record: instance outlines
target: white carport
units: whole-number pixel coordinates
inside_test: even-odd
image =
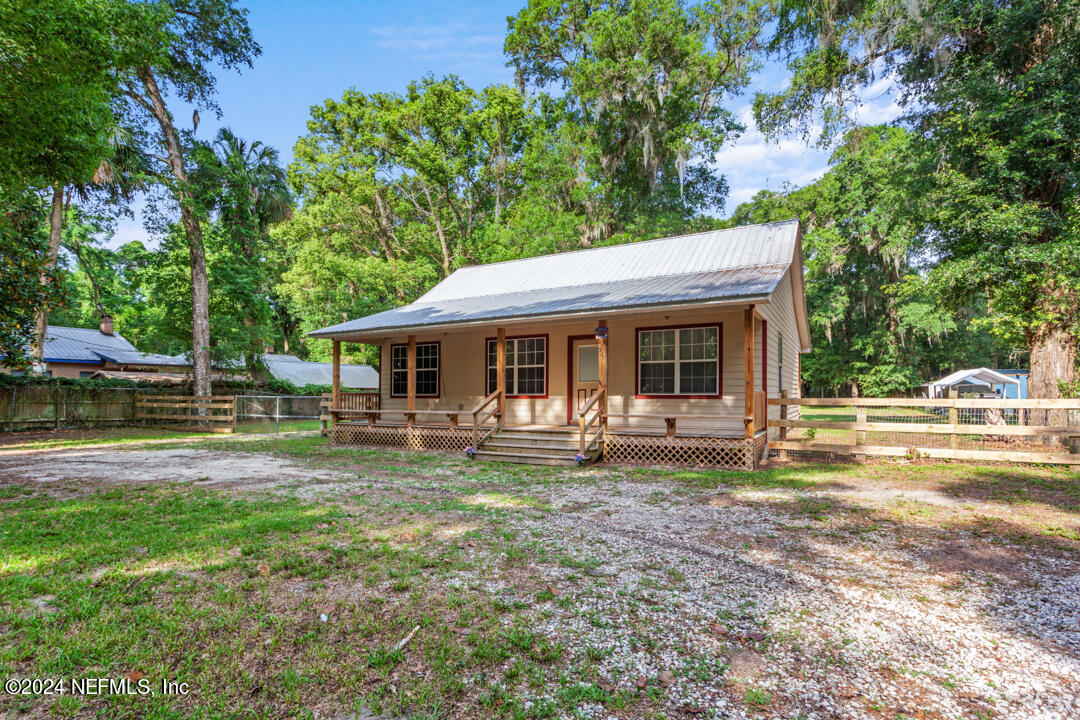
[[[938,380],[922,384],[928,398],[938,398],[945,397],[951,389],[961,386],[985,386],[985,392],[993,392],[994,385],[1016,385],[1018,389],[1020,384],[1017,379],[987,368],[976,368],[956,371]]]

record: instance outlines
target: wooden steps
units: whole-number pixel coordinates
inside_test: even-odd
[[[475,458],[488,461],[530,464],[572,466],[577,465],[576,457],[579,446],[579,432],[575,429],[525,429],[503,428],[490,437],[475,453]],[[595,448],[586,455],[586,464],[595,462],[601,454],[600,449]]]

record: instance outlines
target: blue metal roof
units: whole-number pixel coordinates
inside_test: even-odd
[[[99,350],[95,349],[93,352],[102,358],[118,364],[137,365],[170,366],[177,366],[186,367],[192,364],[184,355],[174,356],[150,353],[143,353],[137,350],[111,349]]]
[[[43,359],[47,362],[82,362],[101,363],[102,358],[97,351],[112,351],[137,352],[136,348],[118,333],[107,335],[96,328],[90,329],[48,325],[43,350]]]

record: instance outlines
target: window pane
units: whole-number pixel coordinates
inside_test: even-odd
[[[418,370],[416,383],[417,391],[417,395],[432,396],[438,394],[438,374],[436,370]]]
[[[517,378],[517,394],[526,394],[539,395],[544,393],[544,368],[540,367],[526,367],[518,369]]]
[[[640,391],[644,394],[673,394],[675,390],[675,363],[643,363],[640,367]]]
[[[701,362],[680,362],[680,394],[715,394],[717,390],[717,364],[713,361],[705,361]]]
[[[598,382],[599,378],[598,353],[598,346],[594,345],[580,345],[578,348],[578,382],[587,383]]]
[[[717,359],[717,328],[693,328],[680,330],[680,360],[707,360]]]

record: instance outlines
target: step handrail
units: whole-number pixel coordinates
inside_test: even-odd
[[[579,433],[579,454],[583,456],[603,437],[606,421],[602,411],[603,403],[599,403],[606,394],[606,388],[602,388],[594,394],[578,413]],[[598,421],[600,426],[595,434],[590,438],[586,436],[590,427]],[[595,405],[596,406],[591,418],[586,418]]]
[[[473,420],[472,443],[473,452],[479,450],[480,445],[502,426],[502,417],[499,412],[500,404],[498,403],[482,418],[478,417],[481,412],[494,401],[499,399],[503,391],[500,387],[486,397],[472,409]],[[480,426],[493,416],[497,417],[495,425],[481,437],[479,433]]]

